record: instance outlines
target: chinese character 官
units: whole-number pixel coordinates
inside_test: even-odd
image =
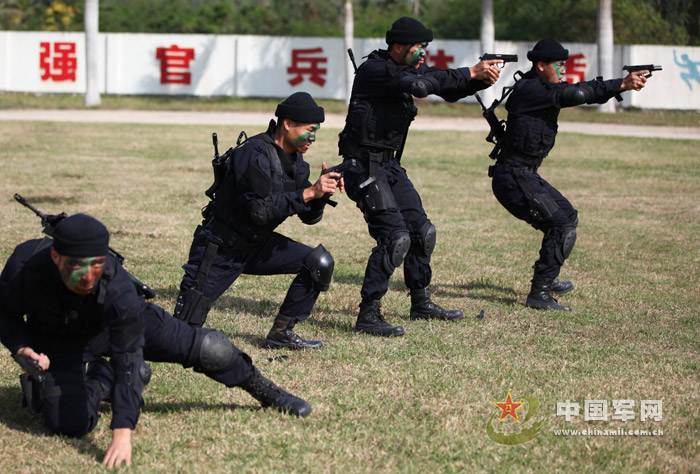
[[[160,84],[184,84],[189,85],[191,82],[191,74],[188,70],[190,66],[190,61],[195,58],[195,53],[193,48],[180,48],[176,45],[172,45],[168,48],[157,48],[156,53],[156,58],[161,61],[161,65]]]

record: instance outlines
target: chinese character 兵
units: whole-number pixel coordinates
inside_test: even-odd
[[[191,73],[182,70],[188,70],[190,61],[195,58],[194,48],[180,48],[176,45],[172,45],[168,48],[157,48],[156,53],[156,59],[161,60],[161,65],[160,84],[185,84],[189,85],[191,82]]]
[[[293,86],[300,84],[304,79],[303,75],[309,75],[309,80],[320,86],[324,85],[326,81],[322,76],[327,73],[327,69],[318,66],[322,63],[327,63],[327,58],[320,56],[318,57],[312,56],[324,52],[322,47],[310,49],[292,49],[292,65],[286,69],[288,74],[295,74],[296,76],[287,81]],[[303,68],[300,63],[309,64]]]
[[[572,84],[578,82],[584,81],[584,74],[586,66],[585,57],[584,55],[579,53],[570,56],[566,61],[566,69],[565,80]]]
[[[45,81],[50,79],[54,81],[76,81],[77,58],[76,55],[76,43],[71,43],[57,42],[53,44],[53,53],[51,50],[51,43],[47,42],[40,42],[40,68],[42,72],[41,80]]]

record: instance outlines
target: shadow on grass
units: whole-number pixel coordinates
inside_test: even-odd
[[[181,413],[193,410],[205,410],[240,409],[252,411],[256,411],[262,409],[262,406],[243,405],[219,403],[209,403],[197,401],[187,402],[148,402],[148,400],[142,410],[143,412],[158,413]]]
[[[508,305],[513,305],[519,303],[516,297],[518,294],[513,288],[497,285],[485,280],[476,280],[468,283],[459,285],[447,284],[443,284],[431,285],[432,293],[438,298],[442,297],[463,298],[480,301],[481,300],[493,303],[500,303]],[[486,294],[482,293],[481,290],[485,290]]]
[[[94,444],[89,434],[82,438],[71,438],[59,435],[52,434],[44,424],[41,414],[32,415],[27,408],[22,406],[22,393],[18,382],[17,386],[0,386],[0,422],[12,430],[23,432],[36,436],[43,436],[48,437],[55,436],[68,445],[72,446],[77,452],[91,457],[101,464],[105,451]],[[112,412],[108,408],[99,410],[101,414]]]

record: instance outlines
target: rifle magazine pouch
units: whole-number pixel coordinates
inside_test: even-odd
[[[495,165],[490,165],[488,168],[488,173],[487,171],[488,177],[493,178],[494,174]]]
[[[26,374],[22,374],[18,377],[20,378],[20,383],[23,394],[22,405],[28,408],[32,415],[39,414],[41,411],[41,403],[40,384]]]

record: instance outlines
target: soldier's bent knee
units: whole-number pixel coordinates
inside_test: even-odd
[[[323,245],[318,245],[312,252],[308,254],[304,260],[304,267],[309,273],[312,282],[315,289],[319,291],[327,291],[330,284],[334,268],[334,262],[333,258]]]
[[[209,329],[199,329],[196,331],[194,343],[186,362],[186,366],[192,366],[198,371],[215,373],[226,369],[230,364],[233,358],[234,352],[234,347],[228,338],[223,334],[215,330]]]
[[[391,273],[402,264],[411,246],[411,241],[410,234],[405,230],[397,230],[389,238],[383,239],[379,243],[379,248],[381,248],[384,253],[383,261],[386,271]]]

